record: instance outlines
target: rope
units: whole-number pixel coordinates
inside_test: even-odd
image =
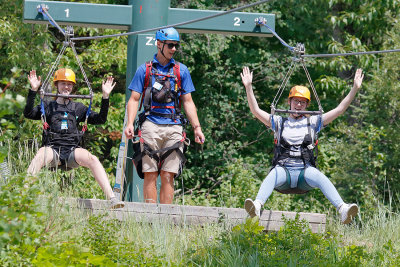
[[[251,7],[265,3],[271,1],[269,0],[264,0],[254,3],[250,4],[239,7],[216,14],[210,15],[202,18],[190,20],[185,22],[177,23],[158,27],[131,32],[116,34],[99,36],[85,37],[81,37],[71,38],[72,41],[87,40],[88,40],[117,37],[130,35],[134,35],[142,33],[151,32],[170,27],[176,27],[201,21],[217,17],[231,13],[235,12]]]
[[[306,67],[303,59],[301,59],[302,66],[306,74],[308,80],[313,91],[315,97],[317,101],[319,110],[321,113],[322,115],[323,111],[322,106],[320,102],[319,98],[313,83],[307,68]]]
[[[271,105],[271,110],[272,110],[276,107],[279,100],[282,94],[284,89],[286,86],[289,79],[289,78],[293,72],[295,65],[293,60],[289,68],[289,70],[286,74],[283,81],[282,82],[280,86],[276,95],[275,96]]]
[[[63,46],[55,61],[50,69],[46,78],[41,87],[40,92],[41,95],[44,94],[44,89],[48,87],[49,81],[58,65],[59,65],[59,62],[66,49],[66,48],[68,45],[68,43],[64,42],[63,41]]]
[[[44,101],[43,100],[45,95],[48,95],[58,97],[66,97],[58,95],[58,89],[56,93],[57,94],[45,93],[44,89],[48,86],[50,79],[53,75],[55,70],[58,66],[61,59],[67,47],[70,46],[78,63],[79,66],[85,81],[89,89],[89,96],[69,95],[68,98],[90,98],[90,103],[86,114],[85,123],[84,121],[83,131],[86,131],[88,118],[91,112],[91,108],[93,99],[93,91],[90,83],[85,72],[81,62],[77,53],[73,42],[70,37],[74,35],[73,26],[67,26],[66,32],[60,28],[65,37],[65,41],[63,42],[63,46],[61,50],[47,75],[45,80],[40,89],[40,93],[41,103],[40,102],[42,116],[41,117],[45,130],[48,126],[46,120],[44,105]],[[55,24],[59,27],[55,21],[53,20]]]
[[[43,124],[44,129],[48,129],[48,124],[47,124],[45,111],[44,104],[44,100],[45,90],[48,86],[50,78],[53,76],[54,72],[58,65],[61,58],[65,51],[68,44],[69,43],[63,42],[63,46],[55,61],[51,67],[44,82],[43,83],[39,91],[40,95],[40,102],[41,116],[41,120]]]
[[[374,51],[356,52],[343,53],[329,54],[317,54],[301,55],[301,57],[331,57],[346,56],[361,55],[372,54],[391,53],[396,52],[400,52],[400,49],[392,49],[390,50],[382,50]]]
[[[300,57],[305,54],[305,48],[303,44],[299,43],[293,49],[294,57],[292,58],[292,62],[287,73],[286,74],[279,88],[277,93],[274,98],[271,104],[271,114],[273,115],[276,113],[283,113],[306,114],[323,114],[323,110],[317,93],[310,75],[306,66],[304,58]],[[293,111],[280,109],[276,109],[279,100],[282,95],[283,91],[286,86],[289,79],[292,74],[295,67],[299,61],[305,73],[310,86],[318,104],[319,111],[305,111],[301,113],[297,111]]]
[[[86,131],[88,118],[91,112],[91,109],[93,97],[93,93],[92,88],[88,79],[85,72],[77,53],[74,44],[74,43],[70,38],[70,42],[69,43],[77,61],[83,76],[86,83],[89,89],[90,103],[88,107],[88,109],[86,113],[86,116],[83,128],[83,131]],[[68,32],[73,34],[73,30],[72,26],[68,26],[67,28]]]

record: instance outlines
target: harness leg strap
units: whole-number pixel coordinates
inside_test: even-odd
[[[274,189],[277,191],[284,194],[302,194],[306,193],[312,189],[314,189],[310,186],[309,186],[305,180],[304,175],[306,168],[305,168],[300,172],[297,184],[297,186],[293,188],[291,188],[291,179],[289,171],[284,166],[280,166],[285,169],[286,175],[286,183]]]

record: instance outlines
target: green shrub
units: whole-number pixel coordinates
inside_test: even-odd
[[[210,266],[222,265],[223,266],[358,266],[367,262],[372,257],[367,252],[365,246],[350,246],[340,247],[337,240],[328,233],[324,234],[320,234],[312,233],[306,221],[299,220],[299,214],[294,220],[284,219],[285,224],[278,232],[266,233],[263,231],[264,227],[258,225],[258,218],[248,219],[246,222],[235,227],[230,231],[225,233],[216,242],[205,247],[190,257],[195,264]]]

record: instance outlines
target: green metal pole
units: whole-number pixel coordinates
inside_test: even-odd
[[[132,7],[132,23],[129,31],[135,31],[167,25],[168,19],[168,13],[170,5],[170,0],[130,0],[129,3]],[[128,100],[131,93],[128,87],[138,67],[145,62],[152,59],[156,52],[155,39],[155,33],[148,33],[150,34],[129,35],[128,42],[126,85],[126,100]],[[127,160],[125,169],[126,181],[124,188],[125,196],[124,201],[143,201],[143,180],[139,178],[133,165],[131,160]],[[128,156],[132,155],[132,150],[131,145],[128,145]]]

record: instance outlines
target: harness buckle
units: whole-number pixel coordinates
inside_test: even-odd
[[[291,151],[290,149],[289,154],[291,157],[301,157],[301,154],[303,154],[299,151]]]

